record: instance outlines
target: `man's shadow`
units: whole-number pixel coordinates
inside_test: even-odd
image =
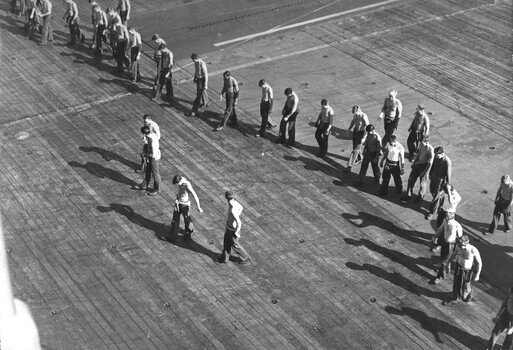
[[[71,161],[67,163],[73,167],[78,168],[82,168],[86,170],[91,174],[99,178],[107,178],[111,180],[131,186],[135,186],[138,184],[133,180],[128,178],[116,171],[105,167],[101,165],[96,163],[88,162],[84,164],[81,164],[75,161]]]
[[[192,239],[185,240],[183,237],[179,237],[178,240],[171,241],[169,238],[169,234],[171,227],[164,224],[153,221],[135,212],[131,206],[115,203],[111,203],[108,207],[104,206],[98,206],[97,210],[103,213],[107,213],[113,211],[126,218],[134,224],[143,228],[153,231],[158,239],[168,242],[178,247],[190,250],[207,256],[212,259],[218,258],[219,254],[212,251],[203,246]]]
[[[369,240],[365,239],[356,240],[349,238],[345,238],[344,240],[348,245],[359,246],[364,246],[368,249],[380,254],[385,257],[392,261],[396,262],[402,265],[410,270],[419,276],[427,279],[431,279],[435,276],[430,273],[419,267],[419,265],[423,266],[429,269],[433,268],[431,259],[424,257],[413,258],[408,255],[398,251],[388,248],[379,245]]]
[[[116,73],[117,75],[122,74],[125,76],[121,77],[117,77],[112,79],[107,79],[101,78],[97,80],[101,83],[108,84],[113,84],[118,86],[124,89],[128,92],[134,94],[139,94],[144,96],[150,99],[154,97],[154,93],[151,90],[142,88],[136,83],[131,81],[128,76],[123,73]],[[164,106],[168,103],[164,100],[160,100],[159,103]]]
[[[486,346],[486,340],[478,336],[469,333],[443,320],[428,316],[425,312],[408,307],[401,307],[401,309],[388,306],[385,306],[385,311],[392,315],[397,315],[402,317],[406,316],[419,323],[421,327],[433,334],[437,343],[445,344],[443,339],[452,338],[469,349],[475,350],[482,349]],[[447,345],[451,345],[449,342]]]
[[[382,268],[374,265],[368,264],[364,264],[360,265],[352,262],[347,262],[346,266],[353,270],[362,271],[367,271],[372,274],[379,278],[384,279],[395,285],[404,289],[409,292],[419,296],[423,295],[429,298],[444,300],[447,298],[447,293],[433,291],[424,287],[422,287],[405,277],[401,273],[395,272],[389,272]]]
[[[432,234],[416,231],[403,229],[392,222],[375,215],[360,211],[357,215],[346,213],[341,214],[344,218],[356,227],[363,228],[371,226],[375,226],[409,241],[422,245],[429,246],[430,239],[432,238]],[[361,220],[361,224],[357,222]]]
[[[113,160],[118,162],[134,170],[141,169],[141,165],[138,163],[130,161],[114,152],[99,147],[93,146],[80,146],[79,149],[80,150],[87,153],[92,152],[99,154],[105,161],[109,161]]]

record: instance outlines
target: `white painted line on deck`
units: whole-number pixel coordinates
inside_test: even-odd
[[[314,23],[326,20],[351,13],[381,6],[395,2],[400,0],[388,0],[377,3],[365,6],[332,14],[317,18],[293,24],[281,27],[276,27],[266,31],[253,34],[229,40],[213,44],[217,47],[242,41],[247,40],[266,35],[272,34],[276,32],[290,29]]]

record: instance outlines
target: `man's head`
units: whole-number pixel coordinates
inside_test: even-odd
[[[354,105],[352,108],[352,113],[355,114],[359,114],[361,113],[361,109],[359,105]]]
[[[460,248],[466,249],[469,243],[469,238],[468,236],[464,234],[462,237],[457,238],[457,243]]]
[[[128,30],[128,31],[130,34],[134,34],[136,31],[137,30],[133,27],[129,27]]]
[[[328,100],[326,99],[322,99],[321,102],[321,106],[327,106],[328,104]]]
[[[291,95],[293,91],[292,88],[289,87],[285,89],[284,93],[286,96],[290,96]]]
[[[450,184],[446,184],[444,188],[444,192],[447,194],[450,194],[454,189],[454,187]]]
[[[455,213],[453,212],[448,212],[447,215],[447,220],[451,220],[455,218]]]
[[[396,91],[398,90],[393,89],[389,91],[389,98],[393,100],[394,99],[396,98],[398,92]]]
[[[150,134],[150,130],[149,126],[145,125],[142,127],[141,128],[141,133],[145,135],[146,135]]]
[[[178,175],[175,175],[173,178],[172,183],[175,185],[179,183],[182,179],[182,176]]]
[[[375,128],[373,124],[368,124],[370,125],[367,125],[365,129],[367,133],[372,134],[374,133]]]
[[[511,181],[511,179],[509,175],[507,174],[503,175],[501,178],[501,182],[505,184],[509,184]]]
[[[225,193],[225,198],[229,201],[233,199],[234,199],[234,195],[232,191],[231,190],[227,190]]]
[[[389,139],[389,143],[393,146],[395,146],[397,143],[397,136],[395,135],[391,135]]]
[[[442,146],[439,146],[434,149],[435,157],[439,159],[442,159],[444,156],[444,150]]]
[[[422,144],[427,145],[429,142],[429,136],[424,134],[423,134],[420,140]]]
[[[149,124],[151,121],[151,115],[149,114],[145,114],[143,117],[143,121],[144,125],[149,125]]]
[[[192,53],[191,55],[191,59],[196,62],[197,61],[199,60],[199,57],[197,53]]]
[[[162,43],[158,46],[158,50],[162,50],[167,48],[167,45],[164,43]]]
[[[418,105],[416,108],[417,112],[419,112],[424,113],[425,111],[425,106],[423,105]]]
[[[261,79],[258,84],[261,88],[266,82],[265,79]]]
[[[224,79],[228,79],[232,76],[231,75],[230,71],[225,71],[223,74]]]
[[[155,34],[152,36],[152,40],[155,41],[159,40],[160,38],[159,34]]]

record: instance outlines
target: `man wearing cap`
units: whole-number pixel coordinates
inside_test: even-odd
[[[446,306],[451,306],[458,302],[459,299],[468,302],[472,299],[472,293],[471,282],[479,280],[482,267],[482,261],[478,249],[469,243],[469,239],[467,235],[463,235],[462,237],[457,239],[457,244],[455,249],[447,259],[446,267],[450,266],[452,260],[457,257],[456,266],[453,284],[452,298],[442,303]]]
[[[511,349],[513,344],[513,286],[509,291],[508,295],[504,299],[495,318],[494,319],[495,325],[488,343],[488,350],[493,350],[496,343],[501,333],[506,332],[506,336],[502,345],[502,349]]]
[[[408,130],[410,133],[407,140],[408,154],[409,161],[413,161],[415,153],[418,150],[419,144],[423,136],[428,136],[429,134],[430,123],[429,118],[425,111],[425,107],[422,105],[418,105],[412,122]]]
[[[420,178],[420,185],[418,195],[414,202],[420,202],[424,198],[427,186],[428,174],[433,163],[434,157],[434,151],[433,147],[429,143],[428,135],[423,135],[419,144],[417,152],[414,159],[408,181],[406,192],[402,200],[406,201],[410,200],[413,194],[413,189],[418,178]]]
[[[494,202],[495,206],[493,213],[493,218],[491,223],[487,232],[483,233],[486,235],[495,233],[499,223],[501,214],[505,215],[504,216],[504,231],[509,232],[512,226],[511,215],[513,199],[513,182],[509,175],[502,175],[501,182],[496,194]]]
[[[203,212],[198,197],[191,184],[186,178],[180,175],[175,175],[172,181],[174,185],[178,185],[178,192],[176,197],[171,227],[171,240],[176,240],[180,223],[180,215],[182,215],[184,219],[185,231],[184,239],[190,239],[194,229],[192,217],[190,214],[190,206],[191,202],[189,196],[190,193],[196,202],[197,210],[201,213]]]
[[[284,93],[287,97],[287,99],[282,110],[282,119],[280,123],[280,127],[278,139],[274,142],[283,144],[288,147],[295,147],[295,125],[297,116],[299,112],[298,103],[299,103],[299,99],[296,93],[290,87],[285,89]],[[286,134],[288,131],[288,141],[286,138]]]
[[[440,254],[441,258],[441,266],[436,277],[429,283],[437,284],[449,274],[450,265],[447,265],[447,259],[454,249],[455,248],[456,240],[462,236],[463,232],[461,224],[456,221],[454,212],[449,212],[442,225],[437,229],[431,244],[441,246],[441,250]]]
[[[401,177],[404,173],[404,148],[396,139],[396,135],[391,135],[387,144],[383,148],[383,157],[380,164],[382,168],[385,162],[382,177],[382,183],[380,191],[380,196],[387,196],[388,192],[388,188],[391,176],[393,176],[397,194],[401,194],[403,189],[402,181]]]
[[[389,96],[385,100],[380,114],[378,118],[380,119],[384,119],[384,124],[385,134],[383,138],[383,144],[386,145],[391,135],[393,135],[397,129],[399,121],[402,115],[402,104],[398,98],[397,100],[397,90],[394,89],[389,91]]]
[[[226,103],[222,124],[214,130],[221,131],[230,119],[229,125],[236,127],[238,123],[236,109],[237,102],[239,97],[239,86],[237,80],[231,75],[230,71],[225,71],[223,74],[223,87],[220,94],[220,99],[221,101],[224,95]]]
[[[242,205],[234,199],[234,195],[232,191],[225,191],[225,197],[228,203],[228,214],[225,234],[223,244],[223,250],[221,256],[216,261],[220,263],[224,263],[228,262],[229,258],[232,253],[232,251],[239,256],[239,263],[242,264],[249,262],[250,258],[249,254],[246,251],[239,243],[241,224],[240,215],[243,209]]]
[[[329,105],[328,99],[321,99],[321,110],[318,116],[317,120],[315,124],[316,128],[315,137],[319,145],[319,149],[318,156],[322,157],[326,156],[328,149],[328,141],[330,133],[333,123],[334,115],[334,111]]]
[[[353,142],[353,149],[349,158],[347,166],[346,171],[351,171],[352,165],[362,160],[362,142],[364,138],[366,125],[369,125],[368,117],[361,109],[357,104],[352,107],[353,118],[347,131],[353,130],[352,140]]]
[[[370,163],[372,167],[375,182],[379,183],[379,180],[381,176],[381,172],[380,168],[378,164],[381,153],[381,138],[375,131],[374,125],[370,124],[366,126],[367,137],[366,136],[362,146],[363,148],[363,158],[359,174],[359,180],[356,186],[360,186],[364,184],[364,179],[366,175],[369,164]]]
[[[440,145],[434,149],[435,156],[429,173],[430,185],[430,191],[433,197],[428,213],[425,218],[428,220],[432,219],[435,213],[437,213],[444,189],[446,184],[451,183],[452,163],[449,157],[444,152],[444,150]]]
[[[193,82],[197,85],[196,97],[193,103],[192,112],[191,110],[190,116],[194,117],[196,114],[199,108],[203,106],[206,107],[208,106],[209,99],[207,91],[208,89],[208,74],[207,67],[204,61],[200,59],[197,53],[193,53],[191,56],[192,62],[193,60],[195,70]]]
[[[273,90],[271,86],[263,79],[259,80],[259,85],[261,88],[261,93],[262,91],[260,106],[260,114],[262,119],[261,124],[260,131],[254,136],[259,137],[265,137],[267,129],[274,128],[276,125],[270,118],[269,116],[272,111],[273,103]]]

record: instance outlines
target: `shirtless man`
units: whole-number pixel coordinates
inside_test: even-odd
[[[425,111],[425,107],[422,105],[418,105],[412,122],[408,130],[410,133],[407,140],[408,154],[409,161],[413,161],[416,152],[419,146],[419,144],[423,136],[428,136],[430,127],[430,121],[428,116]]]
[[[383,137],[382,144],[386,145],[391,135],[393,135],[397,129],[399,121],[401,117],[402,113],[402,103],[397,98],[397,90],[394,89],[389,91],[389,96],[385,100],[380,114],[378,118],[380,119],[384,119],[384,124],[385,134]]]
[[[509,232],[512,226],[511,221],[511,215],[513,199],[513,182],[509,175],[502,175],[501,182],[494,201],[495,205],[493,215],[493,219],[489,227],[488,231],[484,233],[485,235],[489,234],[493,234],[497,228],[500,218],[501,214],[505,215],[504,216],[504,231]]]
[[[511,349],[513,342],[513,286],[503,301],[495,318],[495,325],[492,331],[492,334],[489,340],[488,346],[488,350],[493,350],[494,346],[502,332],[506,331],[507,335],[503,343],[502,349]]]
[[[240,256],[239,264],[245,264],[250,260],[250,256],[239,243],[241,224],[240,215],[243,209],[242,205],[234,199],[234,195],[232,191],[225,191],[225,197],[229,204],[226,231],[224,236],[223,251],[220,257],[216,261],[220,263],[226,263],[233,252]]]
[[[182,215],[184,219],[185,229],[185,239],[190,239],[194,230],[192,217],[190,214],[190,206],[191,202],[189,196],[191,193],[196,203],[197,209],[200,213],[204,212],[200,205],[198,197],[191,184],[186,178],[179,175],[175,175],[172,181],[174,185],[178,185],[178,191],[175,204],[171,226],[171,240],[175,240],[177,237],[180,224],[180,215]]]
[[[429,143],[428,135],[423,135],[414,161],[412,165],[411,172],[409,176],[406,193],[402,200],[406,201],[410,200],[413,194],[413,189],[418,178],[420,178],[420,186],[417,198],[416,197],[415,202],[420,202],[423,198],[426,192],[428,176],[434,157],[434,151],[433,147]]]
[[[457,256],[457,261],[454,276],[452,296],[451,300],[444,301],[443,305],[448,306],[452,306],[460,299],[468,303],[472,298],[471,282],[480,280],[479,279],[482,268],[482,262],[480,254],[477,248],[469,244],[469,239],[467,235],[463,235],[461,238],[457,239],[457,244],[456,248],[447,259],[446,266],[448,267],[453,259]],[[474,271],[474,262],[476,266]]]

